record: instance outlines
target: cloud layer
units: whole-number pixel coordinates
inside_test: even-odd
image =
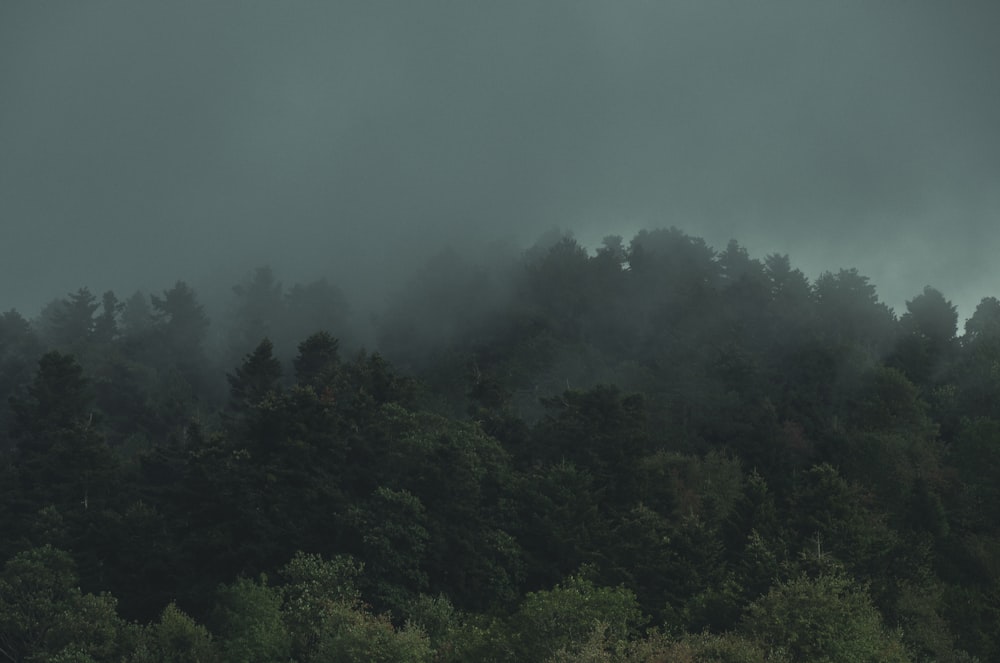
[[[1000,53],[995,36],[1000,14],[995,3],[608,2],[578,0],[556,2],[171,2],[5,3],[0,16],[0,307],[33,311],[45,300],[86,284],[94,289],[163,288],[176,279],[230,282],[264,261],[291,279],[330,275],[350,291],[376,292],[400,279],[437,247],[506,238],[525,243],[555,224],[594,244],[605,234],[673,224],[719,245],[734,236],[758,255],[785,251],[809,273],[857,265],[896,309],[930,283],[955,300],[967,316],[980,297],[1000,292],[995,256],[1000,254]]]

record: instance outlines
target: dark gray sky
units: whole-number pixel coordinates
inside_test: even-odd
[[[980,297],[1000,291],[1000,2],[796,1],[422,1],[38,2],[8,0],[0,5],[0,308],[35,312],[42,302],[87,284],[93,290],[164,289],[177,279],[228,286],[252,267],[268,261],[287,282],[329,275],[347,289],[397,280],[433,249],[504,236],[527,243],[553,225],[566,228],[593,246],[606,234],[675,225],[721,248],[733,236],[758,256],[784,251],[812,277],[824,269],[858,266],[897,310],[928,283],[939,288],[969,314]]]

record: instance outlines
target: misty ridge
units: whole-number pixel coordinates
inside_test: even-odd
[[[473,2],[38,2],[0,1],[0,663],[664,663],[980,663],[1000,660],[1000,72],[1000,3],[990,0],[825,3],[592,0]]]
[[[183,278],[161,292],[93,293],[86,286],[48,302],[30,322],[12,308],[5,316],[11,328],[29,329],[37,346],[81,355],[86,363],[87,349],[97,343],[114,344],[125,351],[168,334],[183,334],[199,361],[215,373],[216,398],[224,398],[226,384],[217,378],[234,368],[266,338],[289,377],[298,344],[319,330],[335,336],[342,353],[377,351],[404,373],[427,381],[433,391],[486,376],[511,392],[522,414],[538,413],[537,401],[570,388],[587,388],[604,383],[639,389],[649,386],[643,376],[671,365],[671,356],[684,357],[695,338],[720,357],[737,345],[751,353],[754,361],[771,362],[779,347],[831,339],[860,346],[858,361],[870,366],[896,356],[908,333],[928,333],[917,324],[934,325],[935,343],[959,344],[957,308],[930,285],[906,304],[902,318],[879,299],[873,282],[853,268],[824,273],[812,282],[783,254],[754,258],[734,239],[721,251],[677,229],[642,230],[626,242],[621,236],[608,235],[596,250],[586,249],[571,233],[552,228],[525,251],[503,241],[462,252],[450,246],[434,254],[402,282],[385,286],[385,293],[351,292],[325,277],[289,285],[267,264],[245,272],[242,281],[224,289],[219,283],[192,286]],[[976,328],[995,300],[987,297],[966,324]],[[930,315],[941,320],[915,322]]]
[[[484,370],[524,398],[522,405],[570,387],[587,388],[603,382],[641,388],[640,365],[665,361],[672,351],[684,355],[683,344],[698,339],[720,354],[734,343],[752,350],[757,361],[767,361],[792,338],[799,344],[828,339],[859,344],[866,365],[896,357],[908,333],[933,334],[938,343],[961,344],[957,307],[932,286],[917,288],[900,316],[879,299],[875,285],[854,267],[824,273],[812,282],[783,254],[754,258],[734,239],[722,251],[676,228],[640,231],[627,241],[618,235],[608,235],[596,249],[585,248],[570,232],[552,228],[525,251],[506,241],[461,251],[449,246],[432,255],[415,272],[377,293],[362,288],[357,293],[325,277],[289,285],[267,264],[248,270],[236,284],[202,283],[194,287],[184,277],[159,292],[95,293],[85,286],[36,308],[41,312],[28,321],[13,308],[6,315],[10,325],[28,328],[42,348],[77,352],[98,341],[127,347],[176,325],[191,324],[190,339],[217,373],[233,369],[266,338],[288,373],[299,343],[318,330],[331,333],[348,354],[367,348],[383,355],[403,372],[428,380],[427,370],[458,362],[481,375]],[[989,315],[995,298],[985,298],[965,325],[967,334]],[[526,345],[534,348],[535,359],[522,366],[504,356]]]

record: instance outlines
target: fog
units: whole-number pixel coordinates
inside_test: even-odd
[[[0,9],[0,307],[34,314],[46,301],[86,285],[94,291],[160,290],[183,278],[199,289],[227,290],[256,266],[267,263],[288,283],[328,276],[357,301],[377,302],[430,254],[446,246],[487,248],[497,241],[524,247],[554,225],[594,247],[606,235],[673,225],[720,248],[735,237],[756,256],[786,252],[809,276],[854,265],[876,282],[883,300],[898,310],[928,283],[946,293],[967,317],[982,296],[1000,294],[996,255],[1000,254],[1000,6],[994,2],[608,2],[595,0],[502,2],[3,2]]]

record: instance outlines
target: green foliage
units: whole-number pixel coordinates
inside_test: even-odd
[[[959,473],[964,487],[961,506],[961,517],[976,528],[988,528],[1000,521],[1000,421],[984,418],[963,421],[951,450],[950,459]]]
[[[42,356],[37,374],[28,389],[27,397],[11,399],[11,404],[15,417],[14,429],[17,447],[11,458],[21,490],[17,500],[20,512],[20,527],[31,527],[34,514],[52,505],[65,517],[73,517],[76,527],[72,534],[79,535],[88,522],[110,504],[118,470],[118,463],[97,428],[94,412],[90,409],[91,395],[82,369],[72,356],[53,351]]]
[[[280,590],[268,586],[266,577],[262,577],[259,583],[243,578],[219,589],[211,619],[217,639],[218,647],[224,660],[234,663],[275,663],[288,660],[291,652],[291,638],[283,620],[281,610],[283,598]]]
[[[336,661],[346,663],[427,663],[433,660],[433,653],[426,635],[418,628],[408,624],[397,630],[385,615],[376,616],[343,603],[335,603],[330,606],[325,615],[314,653],[304,658],[303,661]]]
[[[798,519],[793,525],[800,538],[798,548],[812,548],[815,541],[828,554],[845,563],[854,571],[863,572],[868,565],[881,565],[892,549],[894,537],[879,515],[865,507],[870,498],[856,485],[849,483],[829,463],[812,467],[801,477],[795,488],[792,504]]]
[[[914,652],[914,659],[957,663],[962,661],[969,662],[974,660],[959,647],[944,616],[944,598],[941,586],[919,586],[907,583],[902,589],[896,608],[904,639],[909,649]]]
[[[953,360],[958,346],[955,337],[958,318],[957,309],[936,289],[926,286],[922,294],[905,303],[908,310],[900,320],[901,338],[889,363],[898,367],[915,383],[926,386],[939,383]]]
[[[328,613],[339,605],[344,605],[356,607],[360,605],[360,596],[355,586],[363,570],[362,566],[349,557],[337,557],[328,561],[317,555],[298,553],[280,571],[287,584],[283,587],[284,601],[284,616],[288,630],[292,635],[292,652],[295,659],[301,660],[314,650],[323,633]]]
[[[842,576],[825,574],[813,579],[803,576],[797,577],[776,586],[766,595],[751,605],[740,627],[742,633],[751,638],[758,639],[769,648],[787,651],[793,660],[823,662],[852,661],[876,663],[905,662],[912,660],[901,641],[899,633],[886,629],[877,610],[873,606],[864,590]]]
[[[421,595],[409,602],[403,611],[406,623],[411,624],[427,634],[433,651],[434,660],[444,663],[453,663],[489,660],[492,652],[489,626],[485,617],[459,612],[444,595],[435,596]]]
[[[958,316],[956,307],[944,297],[941,292],[930,286],[926,286],[921,294],[906,303],[907,312],[901,319],[904,328],[910,328],[927,340],[932,351],[944,350],[944,346],[954,340],[957,329]]]
[[[281,572],[288,582],[284,589],[284,618],[292,637],[292,652],[296,660],[306,662],[317,661],[404,661],[417,663],[432,660],[429,639],[418,627],[407,625],[400,629],[395,628],[386,615],[372,615],[360,601],[355,586],[362,572],[361,567],[348,558],[337,558],[327,562],[314,555],[298,554]]]
[[[311,335],[299,344],[298,349],[299,353],[293,362],[297,383],[302,386],[310,386],[317,392],[331,399],[336,397],[332,389],[335,385],[340,363],[338,354],[339,342],[327,332],[322,331]]]
[[[664,662],[677,663],[786,663],[791,660],[781,651],[770,651],[758,644],[739,635],[730,633],[718,635],[705,633],[685,636],[677,639],[652,631],[644,638],[627,644],[609,639],[606,624],[598,624],[584,643],[572,648],[562,648],[548,659],[546,663],[660,663]]]
[[[42,354],[40,341],[27,320],[13,309],[0,314],[0,405],[6,404],[8,398],[24,389],[31,381],[37,366],[37,357]],[[0,452],[9,451],[9,445],[6,439],[6,433],[11,427],[14,413],[0,406]]]
[[[659,618],[669,613],[686,598],[684,589],[678,586],[691,578],[683,574],[684,559],[680,557],[672,539],[675,532],[669,520],[654,510],[641,503],[623,515],[609,538],[617,544],[609,547],[608,574],[628,586],[636,589],[642,610]]]
[[[88,419],[88,407],[91,401],[91,395],[88,391],[88,381],[83,375],[83,369],[73,356],[53,351],[42,356],[38,362],[38,370],[32,383],[28,388],[28,398],[12,400],[11,405],[15,414],[15,434],[21,437],[31,437],[36,444],[45,444],[45,434],[81,426]]]
[[[503,651],[502,660],[521,661],[542,661],[560,649],[582,642],[597,624],[603,624],[608,638],[626,641],[637,634],[646,621],[632,592],[622,587],[615,588],[599,587],[579,574],[570,577],[550,590],[528,593],[520,606],[503,627],[501,640],[496,644],[497,652]]]
[[[639,458],[649,447],[649,434],[647,427],[646,406],[642,397],[635,395],[623,395],[616,387],[598,386],[586,392],[567,391],[559,397],[542,401],[549,413],[535,428],[531,453],[533,457],[568,461],[592,474],[606,491],[605,498],[616,505],[635,498],[636,488],[631,481],[633,474],[623,470],[637,462]]]
[[[935,429],[934,425],[927,416],[926,405],[920,398],[917,388],[900,372],[894,369],[880,367],[865,376],[865,381],[858,387],[853,417],[856,427],[862,430],[892,432],[916,436],[933,436]]]
[[[825,272],[814,283],[814,293],[821,324],[821,332],[828,341],[839,344],[852,345],[862,349],[868,357],[877,356],[890,346],[894,332],[893,327],[894,317],[891,310],[884,304],[879,302],[874,285],[855,269],[841,269],[837,273]]]
[[[164,663],[221,663],[222,659],[219,655],[211,635],[206,628],[198,624],[172,602],[163,611],[158,622],[151,625],[144,632],[137,647],[133,660],[137,663],[155,662]]]
[[[47,546],[22,553],[7,561],[0,576],[0,640],[5,655],[14,660],[49,648],[49,641],[58,629],[60,614],[78,599],[74,566],[70,555]]]
[[[117,614],[115,599],[106,595],[96,596],[79,592],[73,563],[69,555],[50,546],[44,546],[22,552],[6,562],[0,576],[0,654],[12,661],[85,660],[112,660],[121,651],[120,634],[124,627]]]
[[[426,589],[428,578],[423,570],[429,537],[426,513],[421,501],[409,492],[380,487],[364,504],[350,508],[347,515],[349,526],[359,543],[359,556],[366,561],[366,570],[370,573],[371,595],[382,607],[398,610],[412,595]]]
[[[278,392],[282,371],[280,361],[273,357],[273,345],[269,339],[264,338],[251,353],[246,356],[241,366],[227,376],[230,386],[233,409],[237,411],[247,410],[257,405],[269,395]]]
[[[536,586],[554,583],[586,562],[596,562],[600,541],[607,540],[610,524],[602,517],[601,508],[602,491],[589,473],[566,461],[548,467],[540,468],[521,478],[518,486],[520,513],[519,539],[525,542],[528,565],[528,583]]]
[[[692,634],[677,638],[668,637],[652,631],[647,636],[624,647],[620,645],[610,647],[602,624],[594,630],[587,642],[575,656],[563,649],[550,659],[551,663],[577,661],[592,661],[596,663],[660,663],[667,660],[673,663],[786,663],[790,660],[782,651],[768,651],[758,643],[733,633],[714,634],[708,633]]]
[[[445,591],[458,605],[482,608],[492,603],[512,601],[517,595],[521,561],[519,547],[503,526],[507,515],[504,503],[510,489],[509,458],[497,441],[485,435],[478,426],[424,413],[412,413],[392,403],[378,409],[378,423],[370,429],[363,449],[359,449],[354,459],[362,475],[367,476],[378,486],[417,495],[427,515],[407,527],[413,545],[423,539],[419,526],[427,530],[426,556],[429,587],[434,591]],[[409,554],[419,558],[421,548],[417,544]]]

